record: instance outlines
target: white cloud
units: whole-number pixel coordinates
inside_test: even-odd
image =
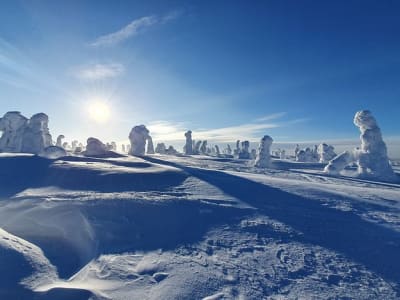
[[[238,139],[241,140],[258,141],[262,135],[264,135],[268,130],[280,127],[288,126],[296,123],[305,121],[305,119],[300,119],[296,120],[291,120],[283,122],[277,122],[251,123],[212,129],[196,129],[181,123],[174,123],[166,121],[157,121],[149,124],[148,127],[153,138],[158,141],[176,141],[183,140],[185,131],[189,129],[193,130],[193,139],[198,140],[207,140],[217,142],[233,142]],[[278,118],[277,114],[272,118]]]
[[[124,73],[125,69],[123,65],[118,63],[114,63],[104,64],[96,63],[98,64],[91,64],[82,66],[74,69],[72,74],[79,79],[84,80],[92,81],[97,80],[112,78],[116,77]]]
[[[272,120],[281,118],[282,117],[286,115],[286,112],[280,112],[278,113],[270,114],[256,119],[255,121],[258,122],[263,122]]]
[[[125,40],[135,36],[142,32],[146,29],[157,24],[163,24],[175,19],[182,13],[178,11],[173,11],[163,16],[158,16],[152,15],[143,17],[132,21],[127,25],[116,31],[99,37],[89,44],[94,47],[105,46],[111,46],[119,43]]]

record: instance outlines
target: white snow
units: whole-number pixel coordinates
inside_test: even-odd
[[[102,158],[69,156],[53,161],[30,155],[0,153],[0,286],[0,294],[4,288],[5,276],[16,275],[14,285],[7,287],[17,299],[23,299],[24,287],[34,293],[27,299],[47,295],[56,290],[65,298],[70,290],[85,290],[91,293],[90,299],[351,299],[397,299],[400,292],[400,263],[398,259],[400,248],[400,185],[362,178],[329,176],[323,172],[323,165],[270,158],[269,168],[256,168],[246,160],[205,156],[180,156],[159,154],[143,157]],[[14,268],[21,260],[28,262],[26,268]],[[7,251],[23,256],[6,256]]]

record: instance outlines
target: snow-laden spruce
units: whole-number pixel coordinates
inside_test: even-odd
[[[148,140],[149,136],[149,130],[144,126],[146,125],[141,125],[133,127],[129,135],[129,139],[131,144],[130,153],[129,152],[130,155],[139,156],[143,156],[145,155],[145,151],[146,141]]]
[[[49,131],[48,124],[49,119],[47,115],[43,113],[39,113],[32,116],[29,120],[23,132],[22,139],[21,152],[28,153],[38,154],[44,151],[44,149],[52,145],[52,138]]]
[[[149,154],[153,154],[155,153],[153,141],[151,136],[149,135],[147,139],[147,149],[146,153]]]
[[[193,146],[192,135],[192,131],[189,130],[184,134],[186,139],[186,142],[184,148],[184,153],[187,155],[192,155],[193,153]]]
[[[256,159],[255,160],[255,166],[261,168],[265,168],[270,167],[271,162],[270,153],[270,148],[273,142],[273,140],[270,136],[266,135],[260,140],[260,141]]]
[[[387,149],[382,137],[381,131],[375,119],[369,110],[363,110],[356,113],[354,119],[354,124],[359,128],[361,133],[360,137],[361,143],[361,147],[353,150],[353,152],[345,152],[340,155],[329,162],[325,169],[325,172],[335,175],[340,173],[347,165],[355,162],[358,167],[358,173],[360,176],[371,177],[384,180],[396,180],[396,176],[393,170],[387,154]]]

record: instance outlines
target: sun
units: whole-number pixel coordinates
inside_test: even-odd
[[[96,100],[97,101],[93,101],[88,104],[87,109],[89,113],[90,118],[95,121],[101,123],[103,123],[109,120],[111,112],[111,110],[108,104],[104,101]]]

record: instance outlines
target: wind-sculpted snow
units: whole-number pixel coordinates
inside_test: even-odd
[[[29,269],[10,289],[14,291],[22,291],[23,285],[17,284],[24,278],[35,278],[22,283],[38,292],[32,292],[38,300],[56,294],[63,296],[45,299],[83,299],[82,290],[89,291],[85,299],[206,299],[398,299],[400,290],[400,262],[397,258],[400,248],[400,230],[400,185],[350,178],[337,178],[323,174],[322,165],[271,159],[269,168],[255,168],[246,160],[229,159],[209,156],[175,156],[158,154],[142,158],[130,157],[107,159],[68,156],[54,161],[30,155],[18,156],[0,155],[0,197],[0,226],[26,243],[47,260],[46,269]],[[67,291],[76,291],[78,296],[67,298]],[[20,174],[21,168],[26,168],[26,174]],[[51,280],[45,279],[48,271]]]

